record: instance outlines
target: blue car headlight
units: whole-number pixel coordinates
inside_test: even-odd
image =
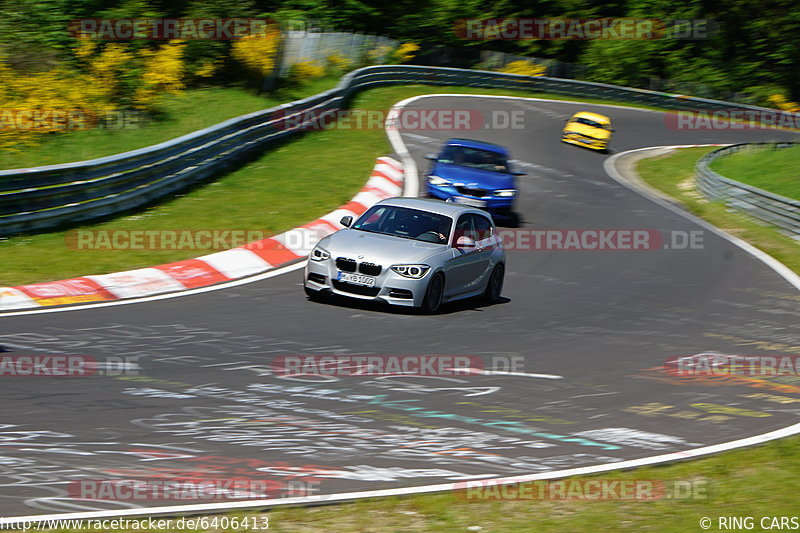
[[[419,279],[425,276],[430,267],[429,265],[421,264],[399,264],[390,266],[391,270],[404,277],[415,279]]]
[[[496,196],[501,197],[513,197],[517,194],[515,189],[503,189],[501,190],[496,190],[495,192]]]
[[[437,186],[446,186],[451,184],[450,182],[440,177],[433,175],[431,175],[427,177],[430,184],[430,185]]]
[[[330,253],[324,249],[320,247],[315,247],[309,255],[309,259],[313,261],[322,261],[326,260],[330,258]]]

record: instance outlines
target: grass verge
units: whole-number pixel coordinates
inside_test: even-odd
[[[745,150],[718,158],[711,163],[712,170],[726,177],[781,195],[800,201],[800,146],[795,147],[778,149],[766,148],[760,148]]]
[[[677,150],[668,154],[641,160],[638,165],[638,170],[642,178],[652,186],[680,201],[688,211],[737,236],[768,253],[796,272],[800,272],[800,247],[797,242],[772,227],[729,208],[724,203],[708,201],[694,186],[694,170],[696,161],[703,155],[715,148],[690,148]]]
[[[277,148],[268,151],[247,165],[213,182],[200,186],[131,215],[117,217],[106,222],[78,227],[72,230],[190,230],[194,229],[251,230],[275,234],[312,220],[349,201],[367,179],[375,158],[391,151],[383,129],[330,129],[296,137]],[[76,250],[68,245],[68,231],[0,239],[0,259],[3,263],[0,286],[11,286],[140,268],[194,257],[219,250]],[[152,144],[237,115],[270,106],[276,103],[232,89],[186,92],[170,104],[175,122],[163,122],[163,130],[153,124],[146,132],[91,130],[63,136],[41,146],[35,164],[96,157]],[[371,89],[358,94],[351,107],[372,110],[386,110],[399,100],[422,94],[438,93],[479,94],[557,98],[543,93],[462,87],[409,85]],[[322,91],[330,80],[322,80],[319,86],[308,86],[302,91],[312,93]],[[17,154],[16,163],[32,164],[27,155]],[[568,98],[595,104],[601,100]]]

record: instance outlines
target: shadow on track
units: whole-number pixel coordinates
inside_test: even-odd
[[[384,302],[377,302],[344,297],[337,295],[330,295],[326,297],[314,299],[306,298],[310,304],[325,305],[340,308],[400,315],[426,317],[450,314],[467,311],[482,311],[486,308],[498,305],[504,305],[512,300],[503,296],[493,304],[484,303],[479,297],[468,298],[442,304],[439,310],[433,315],[426,314],[416,308],[399,306],[394,306]]]

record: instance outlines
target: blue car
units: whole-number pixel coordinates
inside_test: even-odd
[[[439,154],[429,154],[427,158],[433,160],[434,164],[427,176],[427,193],[429,197],[483,209],[495,215],[512,216],[517,190],[515,177],[525,174],[512,171],[509,162],[509,153],[506,148],[485,142],[461,139],[452,139],[447,141]]]

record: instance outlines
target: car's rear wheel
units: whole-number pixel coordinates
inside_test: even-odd
[[[497,303],[499,300],[501,295],[504,279],[504,265],[500,262],[493,270],[483,295],[483,301],[489,304]]]
[[[428,285],[421,309],[424,313],[433,314],[439,310],[443,299],[444,289],[444,280],[442,274],[435,274],[432,278]]]

